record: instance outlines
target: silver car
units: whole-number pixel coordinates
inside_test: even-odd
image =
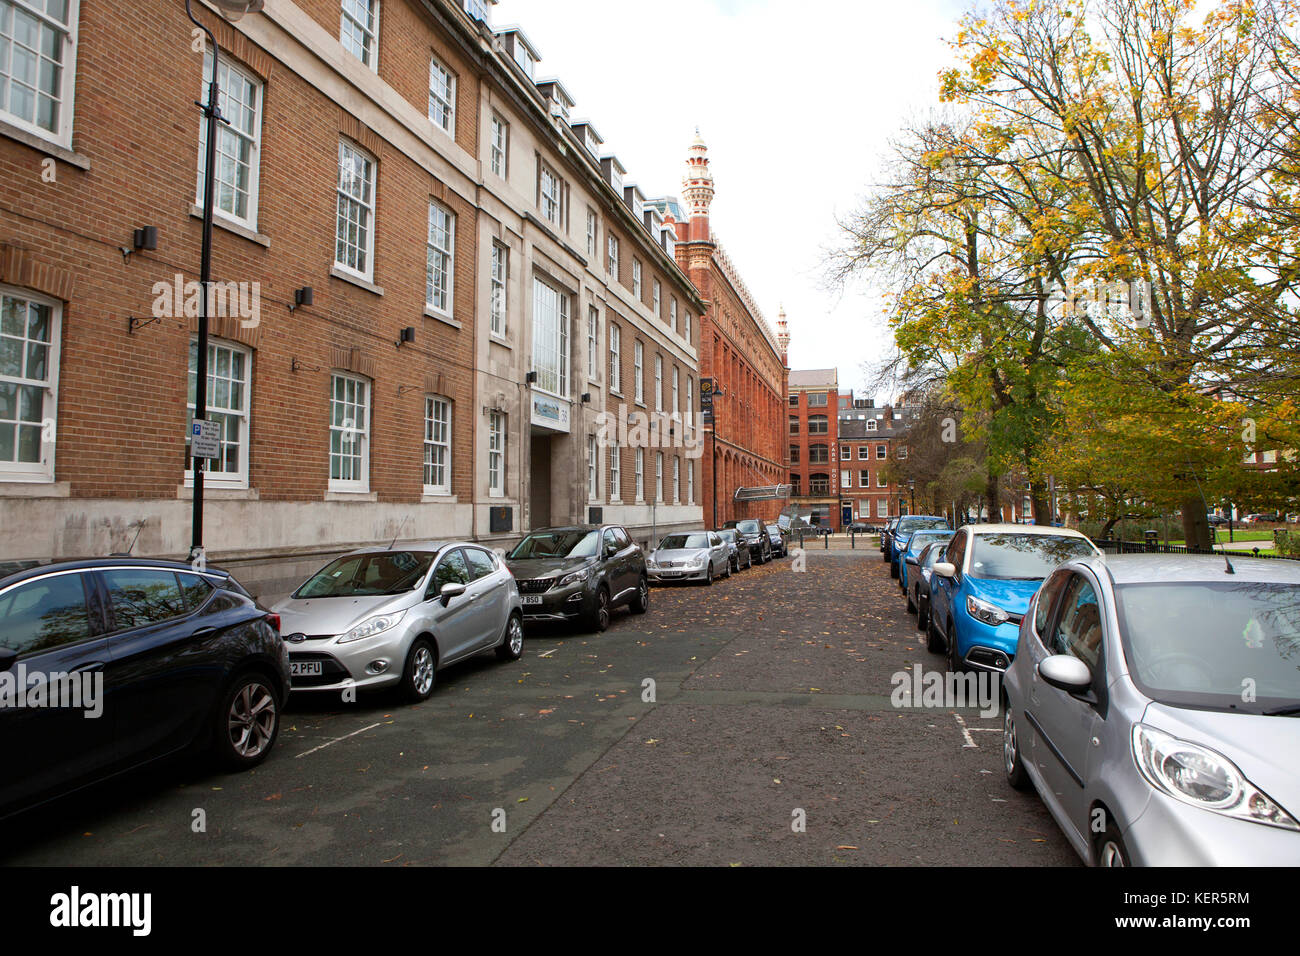
[[[515,580],[499,557],[481,546],[468,542],[429,542],[397,549],[368,548],[351,552],[329,563],[273,609],[281,617],[281,632],[290,650],[291,690],[332,692],[399,685],[409,700],[420,701],[432,694],[437,670],[490,648],[506,661],[520,658],[523,644],[522,607]]]
[[[1004,766],[1009,783],[1019,788],[1034,787],[1081,858],[1096,865],[1300,865],[1300,668],[1300,562],[1220,556],[1132,555],[1075,560],[1055,570],[1036,593],[1022,622],[1017,652],[1004,676]]]
[[[729,577],[731,572],[729,544],[715,532],[701,530],[666,535],[647,557],[647,571],[651,583],[662,583],[670,581],[700,580],[710,586],[716,576]]]

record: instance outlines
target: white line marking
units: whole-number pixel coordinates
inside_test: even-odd
[[[974,741],[967,728],[964,720],[960,714],[953,714],[961,729],[961,731],[965,741],[964,748],[974,748],[978,749],[978,745]]]
[[[541,658],[547,658],[554,654],[558,648],[552,648],[552,649],[537,655]]]
[[[309,755],[340,741],[377,727],[381,726],[381,722],[377,722],[346,735],[330,740],[310,750],[295,756],[296,759]]]

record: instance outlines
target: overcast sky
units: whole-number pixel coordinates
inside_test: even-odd
[[[537,78],[559,77],[576,101],[574,119],[590,119],[645,195],[680,195],[685,158],[697,125],[708,146],[716,190],[711,223],[774,330],[778,309],[783,303],[791,326],[791,368],[838,367],[842,388],[865,386],[862,364],[888,352],[889,336],[878,301],[864,287],[839,296],[824,287],[823,251],[837,239],[836,218],[852,210],[866,191],[891,138],[902,122],[928,112],[937,102],[937,71],[951,60],[948,44],[968,0],[840,0],[816,3],[793,0],[655,0],[594,3],[589,0],[501,0],[493,15],[494,28],[518,24],[541,53]]]

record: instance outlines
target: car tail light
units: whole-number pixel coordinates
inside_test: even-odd
[[[266,617],[267,622],[273,627],[278,634],[281,629],[281,618],[279,614],[273,613],[268,613]]]

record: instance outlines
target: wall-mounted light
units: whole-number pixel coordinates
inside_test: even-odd
[[[531,370],[525,374],[525,382],[528,384],[536,383],[538,375],[535,370]]]
[[[291,313],[297,308],[303,306],[309,306],[313,304],[313,289],[309,286],[305,286],[294,290],[294,302],[287,307]]]
[[[404,344],[409,343],[414,343],[415,339],[415,328],[411,325],[400,330],[399,339],[396,343],[396,347],[399,348]]]
[[[144,250],[149,251],[156,250],[157,246],[158,230],[156,226],[144,226],[133,229],[132,247],[120,246],[119,250],[122,254],[125,261],[129,260],[130,255],[135,251]]]
[[[590,392],[586,392],[581,394],[581,401],[583,404],[587,404],[591,402],[592,397]]]

